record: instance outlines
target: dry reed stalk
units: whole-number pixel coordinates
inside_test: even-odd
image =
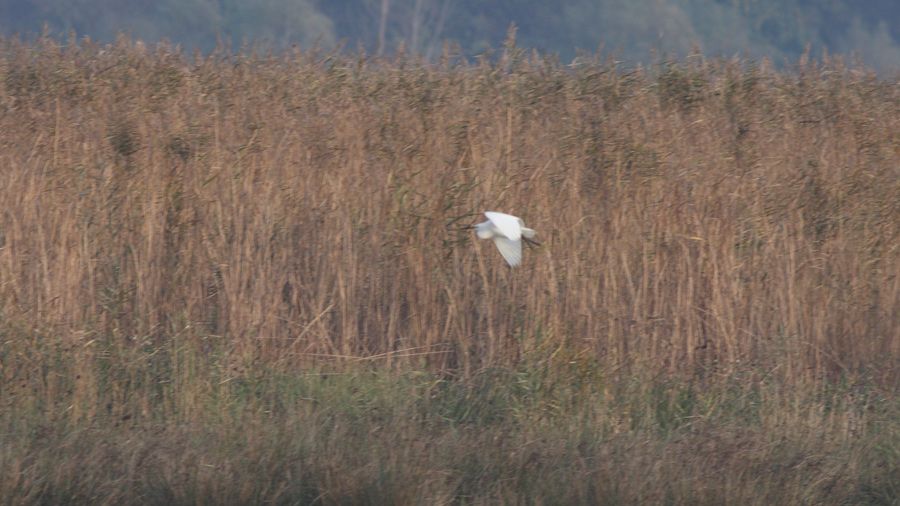
[[[506,70],[487,64],[444,67],[297,54],[274,57],[212,55],[192,60],[164,46],[153,50],[122,40],[112,46],[3,43],[0,165],[2,313],[6,321],[55,334],[72,346],[84,346],[85,335],[121,346],[161,346],[175,335],[224,340],[234,361],[304,362],[318,355],[383,356],[446,371],[513,364],[541,338],[574,355],[589,355],[614,367],[630,364],[655,371],[714,377],[750,364],[803,380],[875,370],[900,352],[899,214],[898,86],[837,64],[806,63],[790,73],[728,60],[624,72],[602,63],[569,70],[536,57],[515,59]],[[545,242],[518,270],[508,271],[491,252],[481,250],[458,228],[486,208],[513,211],[534,223]],[[448,353],[400,357],[399,349],[451,349]],[[896,381],[896,367],[884,367],[881,380]]]

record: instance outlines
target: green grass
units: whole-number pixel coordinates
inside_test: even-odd
[[[70,349],[44,349],[56,367],[29,386],[5,385],[3,395],[0,501],[9,504],[96,504],[100,503],[187,504],[271,503],[280,504],[494,504],[498,503],[559,504],[892,504],[897,498],[900,406],[892,393],[845,382],[787,392],[772,376],[748,374],[713,383],[618,374],[586,361],[485,369],[464,380],[407,368],[393,370],[369,364],[348,364],[297,370],[259,365],[242,375],[227,371],[224,362],[174,341],[169,354],[140,350],[127,357],[128,373],[112,368],[104,354],[77,366]],[[24,396],[16,388],[33,389]]]

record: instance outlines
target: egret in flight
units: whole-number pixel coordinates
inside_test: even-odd
[[[505,260],[512,267],[519,265],[522,259],[522,240],[532,243],[538,244],[531,240],[537,233],[532,229],[526,228],[522,219],[508,214],[488,211],[484,213],[488,220],[474,226],[478,239],[493,239],[494,243]]]

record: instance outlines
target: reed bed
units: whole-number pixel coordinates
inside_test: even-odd
[[[900,367],[900,84],[835,60],[798,62],[783,70],[762,62],[691,58],[628,70],[597,56],[568,66],[508,44],[496,57],[466,61],[447,50],[438,63],[296,50],[277,55],[253,52],[186,55],[165,43],[154,47],[123,38],[111,43],[0,40],[0,468],[0,498],[6,503],[445,503],[892,504],[900,494]],[[538,231],[541,244],[514,270],[467,228],[485,210],[512,212]]]

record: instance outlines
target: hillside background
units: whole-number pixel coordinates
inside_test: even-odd
[[[517,24],[519,47],[536,48],[570,62],[580,49],[594,51],[600,48],[626,62],[645,62],[658,57],[682,57],[695,47],[707,55],[738,55],[751,58],[768,57],[777,64],[797,59],[808,47],[815,58],[825,53],[853,55],[883,74],[893,74],[900,66],[900,2],[885,0],[569,0],[558,4],[535,0],[291,0],[264,0],[250,4],[236,0],[162,0],[151,2],[136,0],[0,0],[0,35],[34,36],[46,27],[51,34],[64,35],[71,32],[107,42],[123,31],[145,41],[168,39],[188,49],[212,50],[221,42],[235,50],[248,41],[277,49],[296,44],[330,49],[341,43],[353,51],[361,46],[371,53],[392,53],[402,45],[405,50],[433,58],[440,54],[445,41],[452,41],[460,54],[471,57],[501,44],[511,22]]]

